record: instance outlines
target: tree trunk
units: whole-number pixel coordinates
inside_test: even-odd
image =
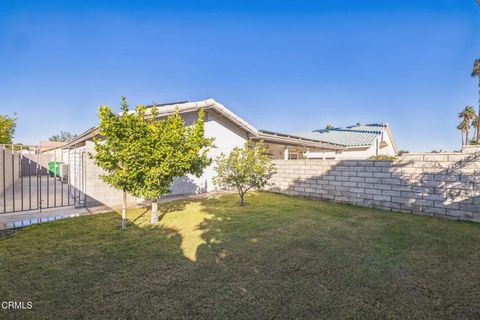
[[[466,131],[465,145],[469,145],[469,140],[468,142],[469,135],[469,131]]]
[[[158,222],[158,206],[157,199],[153,200],[152,201],[151,218],[151,224],[154,224]]]
[[[462,130],[461,135],[461,144],[463,148],[464,145],[464,135]]]
[[[122,217],[122,224],[121,226],[122,230],[126,229],[126,216],[127,198],[127,193],[124,189],[123,193],[122,202],[122,209],[121,213]]]
[[[243,208],[244,204],[244,194],[240,194],[240,199],[241,197],[240,203]]]
[[[479,99],[478,104],[479,102],[478,116],[480,119],[480,75],[478,75],[478,85],[479,95]],[[480,128],[477,128],[477,143],[480,144]]]

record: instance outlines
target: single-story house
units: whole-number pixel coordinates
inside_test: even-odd
[[[250,139],[254,141],[263,141],[269,152],[272,159],[297,159],[310,152],[319,153],[339,153],[346,148],[342,145],[332,142],[321,141],[313,137],[306,137],[284,134],[276,132],[258,130],[212,98],[204,101],[172,103],[157,105],[160,119],[178,111],[188,126],[197,119],[199,109],[203,108],[205,112],[205,136],[215,138],[216,148],[210,151],[209,156],[215,158],[221,153],[228,153],[235,147],[243,146],[246,141]],[[78,165],[74,167],[75,176],[82,177],[80,188],[87,196],[87,206],[98,205],[117,206],[121,200],[121,192],[112,189],[98,178],[102,171],[94,165],[93,160],[86,156],[80,161],[75,161]],[[210,167],[206,168],[202,176],[198,178],[194,176],[177,177],[171,189],[173,195],[201,193],[216,190],[211,179],[216,175],[212,164]],[[74,149],[86,155],[94,152],[94,144],[92,140],[98,133],[98,128],[91,128],[64,146],[65,148]],[[129,200],[137,203],[140,199],[132,199]]]
[[[395,141],[388,123],[375,124],[361,124],[359,123],[355,125],[341,128],[329,128],[325,129],[299,133],[296,136],[332,144],[344,146],[344,149],[340,151],[331,151],[327,150],[323,151],[311,150],[305,154],[305,157],[311,159],[366,159],[371,156],[385,155],[392,156],[397,155],[398,151]]]

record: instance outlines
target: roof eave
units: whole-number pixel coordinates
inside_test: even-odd
[[[90,139],[99,134],[99,130],[98,127],[92,127],[78,136],[78,137],[70,141],[63,146],[66,148],[70,148],[89,139]]]
[[[254,127],[244,120],[229,110],[224,106],[220,103],[214,100],[215,99],[210,99],[213,103],[213,104],[212,108],[220,114],[245,130],[254,136],[256,136],[259,134],[259,130],[255,129]]]
[[[211,98],[209,99],[195,102],[191,102],[168,105],[159,107],[158,109],[159,113],[159,117],[165,117],[178,111],[181,114],[191,112],[195,112],[201,109],[209,110],[208,109],[214,110],[219,114],[232,122],[254,136],[258,136],[258,130],[241,118],[236,115],[221,104]],[[99,134],[98,126],[90,129],[81,134],[75,139],[69,142],[65,147],[71,147],[90,139]],[[135,112],[133,109],[128,112]]]
[[[391,131],[391,129],[389,123],[386,123],[386,129],[385,129],[390,138],[390,140],[392,144],[395,154],[398,154],[398,148],[393,135]]]
[[[283,143],[293,145],[297,145],[305,147],[309,147],[321,149],[333,150],[337,151],[338,150],[344,150],[345,146],[341,145],[328,143],[316,140],[304,138],[296,136],[279,133],[270,131],[260,130],[258,135],[253,139],[257,140],[261,140],[279,143]]]

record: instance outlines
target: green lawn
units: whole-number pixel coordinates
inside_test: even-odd
[[[238,207],[238,197],[232,194],[191,201],[177,201],[161,206],[161,222],[155,227],[148,225],[149,213],[144,209],[129,211],[130,223],[126,231],[119,230],[119,214],[112,213],[62,220],[30,227],[0,240],[0,301],[33,301],[33,309],[26,311],[0,311],[0,318],[51,318],[66,319],[89,318],[229,318],[233,319],[272,318],[412,318],[451,319],[480,317],[480,224],[453,221],[389,212],[267,193],[252,193],[246,199],[246,208]]]

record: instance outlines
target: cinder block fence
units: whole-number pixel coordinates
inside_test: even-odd
[[[428,215],[436,215],[480,222],[480,152],[475,151],[470,153],[443,153],[407,154],[394,161],[346,160],[278,160],[274,161],[278,171],[271,180],[271,185],[267,188],[271,191],[292,195],[317,198],[375,208]]]

